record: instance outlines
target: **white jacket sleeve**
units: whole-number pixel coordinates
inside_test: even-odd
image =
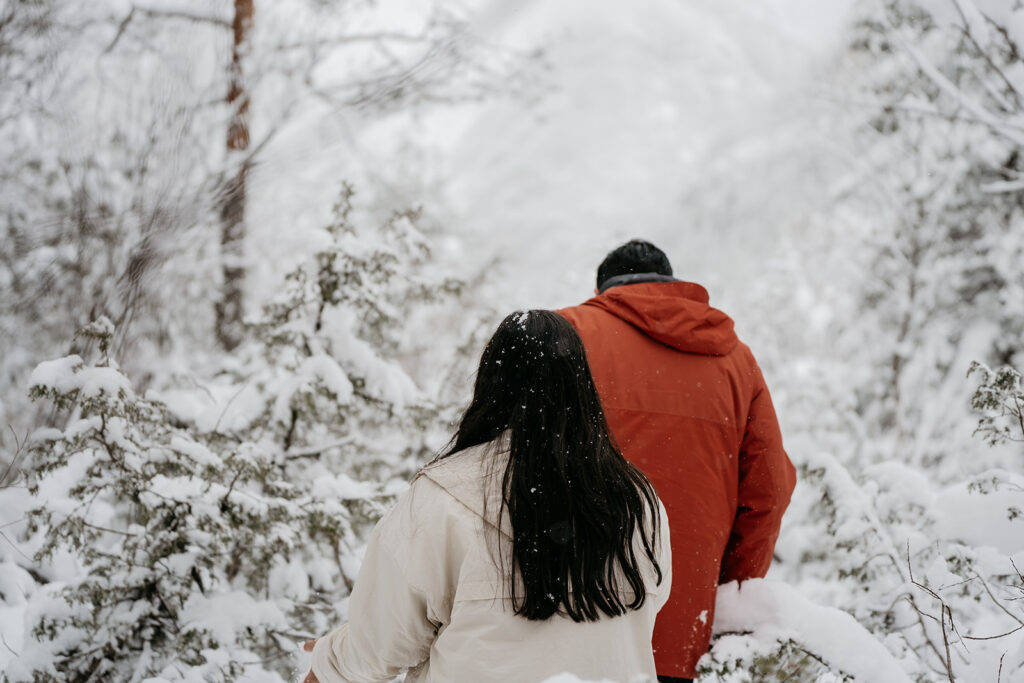
[[[318,640],[313,650],[312,671],[321,683],[367,683],[390,680],[404,671],[426,660],[440,624],[430,619],[428,600],[423,590],[412,584],[403,568],[386,540],[393,530],[387,527],[401,524],[401,515],[393,514],[382,519],[371,535],[365,557],[351,595],[349,606],[349,622]]]
[[[662,572],[662,581],[657,590],[657,609],[660,611],[667,601],[672,587],[672,556],[669,521],[666,509],[659,499],[660,525],[658,556],[659,566]]]

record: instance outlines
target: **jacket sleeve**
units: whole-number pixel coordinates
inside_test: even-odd
[[[440,623],[431,619],[429,600],[424,590],[410,581],[388,539],[408,532],[401,530],[396,535],[394,526],[403,524],[409,513],[401,509],[404,501],[400,500],[395,509],[382,519],[371,535],[365,557],[352,591],[349,604],[349,622],[318,640],[313,650],[312,669],[320,683],[366,683],[391,680],[404,671],[426,661]]]
[[[662,572],[662,580],[657,589],[657,609],[659,612],[668,600],[672,586],[672,559],[671,540],[668,515],[665,507],[659,499],[660,527],[658,558],[659,566]]]
[[[755,369],[756,375],[753,398],[750,404],[746,426],[739,453],[739,479],[736,515],[722,562],[719,582],[724,583],[735,580],[763,577],[770,566],[784,511],[788,505],[796,482],[796,471],[783,448],[781,434],[770,395],[759,369]]]

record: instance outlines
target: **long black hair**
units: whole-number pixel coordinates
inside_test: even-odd
[[[510,452],[502,482],[503,514],[507,511],[512,529],[512,556],[522,578],[523,595],[518,595],[514,571],[506,583],[516,613],[532,620],[546,620],[561,608],[576,622],[599,620],[602,615],[617,616],[641,607],[647,595],[640,563],[649,560],[660,584],[663,574],[655,556],[660,517],[656,493],[644,475],[623,457],[611,437],[579,336],[567,320],[550,311],[515,312],[503,320],[483,351],[472,399],[443,458],[467,448],[495,440],[507,430]],[[638,557],[634,543],[637,534],[646,557]],[[623,593],[633,595],[624,603]]]

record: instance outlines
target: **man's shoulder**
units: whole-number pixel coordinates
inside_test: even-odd
[[[731,353],[736,355],[736,357],[744,359],[756,364],[756,360],[751,349],[741,338],[737,337],[737,341],[735,346]]]
[[[578,328],[582,324],[586,322],[597,321],[617,320],[618,318],[604,306],[600,302],[600,298],[596,296],[573,306],[556,309],[553,311],[565,318],[572,324]]]
[[[588,300],[575,305],[556,309],[555,308],[554,312],[570,320],[575,317],[584,313],[584,309],[587,308],[591,300]],[[593,306],[589,306],[589,308],[594,308]]]

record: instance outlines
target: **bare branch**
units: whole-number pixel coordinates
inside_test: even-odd
[[[298,449],[286,451],[285,455],[286,459],[291,460],[303,458],[317,458],[321,456],[323,452],[331,449],[344,447],[352,445],[353,441],[350,439],[303,449]]]
[[[0,475],[0,489],[14,487],[13,480],[17,479],[18,475],[17,465],[24,454],[24,448],[26,441],[19,438],[17,433],[11,424],[7,425],[12,434],[15,442],[15,450],[10,460],[6,465]]]
[[[960,16],[963,23],[963,34],[967,37],[977,50],[979,54],[985,61],[993,72],[1002,80],[1013,97],[1018,112],[1022,107],[1021,94],[1012,82],[1001,68],[995,64],[988,52],[980,45],[975,36],[968,18],[961,3],[962,0],[952,0]]]
[[[212,15],[198,14],[180,10],[132,5],[128,13],[119,24],[114,37],[101,54],[109,54],[117,45],[138,13],[154,18],[185,20],[196,23],[206,23],[228,29],[232,28],[231,22],[223,18]]]
[[[926,643],[931,651],[933,652],[940,662],[943,661],[943,657],[930,636],[929,636],[927,627],[923,620],[925,616],[935,621],[939,621],[934,617],[923,612],[917,605],[912,595],[907,594],[904,597],[914,611],[917,617],[917,621]]]
[[[1017,567],[1013,558],[1011,557],[1009,560],[1015,571],[1023,583],[1024,581],[1024,576],[1021,572]]]
[[[989,183],[978,186],[983,193],[990,194],[1009,194],[1024,191],[1024,179],[1019,179],[1015,180],[1001,181]],[[1022,423],[1022,430],[1024,430],[1024,423]]]
[[[18,652],[14,651],[7,642],[5,637],[0,633],[0,640],[7,649],[9,651],[16,657],[20,656]]]
[[[1024,134],[1019,133],[1005,121],[1001,120],[990,112],[982,105],[968,97],[959,87],[948,79],[935,64],[930,61],[905,35],[903,31],[890,21],[893,34],[917,65],[920,72],[949,97],[995,131],[1015,144],[1024,146]]]
[[[379,33],[350,34],[318,39],[296,43],[287,43],[269,47],[270,51],[288,51],[293,50],[326,47],[334,47],[351,44],[397,42],[404,43],[419,43],[428,40],[422,35],[393,32],[377,32]]]
[[[998,132],[1002,129],[1024,133],[1024,125],[1017,124],[1010,121],[995,121],[991,119],[985,119],[975,115],[953,112],[943,112],[931,107],[898,102],[864,99],[856,99],[844,97],[834,97],[819,96],[820,100],[846,106],[854,106],[869,109],[881,109],[891,111],[898,111],[956,122],[974,123],[987,126]]]
[[[120,23],[113,39],[103,51],[103,54],[110,53],[116,46],[125,32],[129,24],[133,19],[137,8],[133,6],[125,17]]]
[[[102,532],[111,533],[128,537],[138,537],[140,534],[110,528],[90,523],[82,519],[81,523],[85,526]]]
[[[948,614],[952,626],[952,614],[945,602],[937,593],[914,579],[910,554],[910,545],[908,540],[907,545],[907,566],[910,583],[927,593],[939,601],[941,609],[941,619],[937,619],[933,616],[925,613],[919,609],[912,595],[907,596],[908,601],[917,614],[922,631],[928,645],[944,664],[949,683],[955,683],[952,668],[951,656],[945,619]],[[940,653],[928,634],[922,617],[927,617],[941,624],[941,630],[945,657]]]
[[[232,22],[226,18],[214,15],[196,13],[173,9],[140,6],[134,5],[132,9],[153,17],[184,20],[197,23],[206,23],[228,29],[232,29]]]
[[[1022,54],[1019,46],[1011,36],[1007,28],[979,9],[979,13],[986,21],[1004,40],[1010,51],[1010,62],[1018,63],[1022,61]]]
[[[249,383],[246,383],[228,400],[214,425],[212,431],[214,433],[218,433],[219,426],[231,405],[245,389],[249,387]]]
[[[1012,619],[1022,627],[1024,627],[1024,620],[1011,612],[994,596],[984,580],[976,571],[975,575],[981,583],[985,591],[994,604],[998,607]]]
[[[961,637],[970,640],[982,641],[999,639],[1011,635],[1024,628],[1024,624],[1002,634],[984,637],[980,637],[965,635]]]
[[[945,661],[948,677],[950,683],[956,683],[953,675],[949,641],[945,623],[945,619],[947,612],[952,626],[952,614],[950,608],[944,602],[942,605],[942,629],[943,643],[945,651]]]
[[[24,553],[4,532],[0,531],[0,536],[19,554],[25,559],[30,562],[33,562],[33,559]]]

